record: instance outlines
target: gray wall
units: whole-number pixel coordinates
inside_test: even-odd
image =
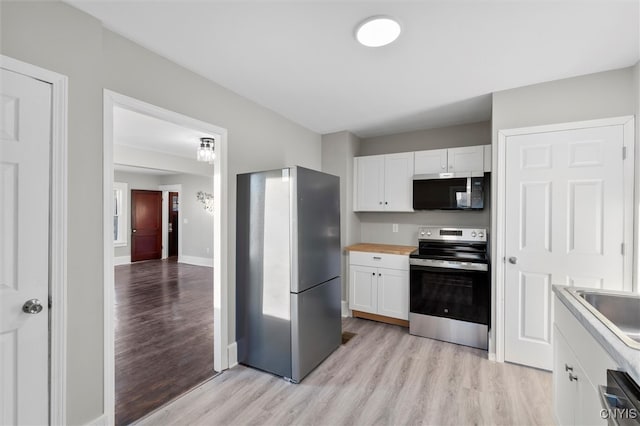
[[[68,204],[69,220],[67,280],[68,313],[67,408],[69,424],[84,424],[103,414],[103,254],[102,215],[102,90],[105,88],[229,129],[229,196],[227,210],[229,221],[229,339],[235,341],[235,230],[236,174],[245,171],[276,168],[294,164],[316,169],[321,167],[321,139],[318,135],[103,28],[100,22],[86,14],[58,1],[28,2],[2,1],[0,17],[0,53],[69,76],[68,183]]]
[[[425,150],[490,144],[491,130],[491,121],[484,121],[475,123],[422,130],[362,139],[357,155],[361,156]]]
[[[183,174],[161,176],[128,172],[116,171],[114,175],[114,181],[127,183],[129,192],[127,196],[130,215],[131,204],[130,191],[135,189],[148,190],[159,190],[159,185],[182,185],[179,217],[182,224],[182,255],[187,256],[193,256],[202,258],[213,259],[213,216],[205,211],[202,203],[196,199],[197,192],[201,191],[213,194],[213,181],[212,177]],[[129,238],[128,245],[120,247],[114,247],[114,257],[130,256],[131,248]],[[127,220],[127,233],[131,236],[131,221]],[[188,219],[188,223],[184,223],[184,219]]]
[[[182,223],[182,252],[183,256],[190,256],[213,259],[213,239],[214,233],[213,229],[214,221],[214,216],[206,212],[202,203],[198,201],[196,195],[199,190],[213,195],[213,177],[200,176],[185,174],[175,175],[161,176],[161,185],[169,185],[178,184],[182,185],[181,197],[179,201],[179,218]],[[183,223],[186,218],[189,223]]]
[[[481,211],[423,211],[411,213],[357,213],[361,224],[361,240],[365,242],[412,245],[417,245],[417,228],[421,225],[451,225],[472,226],[489,228],[491,219],[490,196],[485,201],[485,208]],[[371,155],[477,145],[486,145],[491,143],[491,123],[487,121],[469,124],[417,131],[364,139],[360,143],[360,148],[357,155]],[[392,224],[398,224],[398,233],[392,232]],[[485,191],[490,195],[490,187],[486,187]]]
[[[345,131],[322,136],[322,167],[323,171],[340,177],[341,232],[341,243],[343,247],[360,242],[360,222],[357,214],[353,212],[353,159],[358,149],[360,141],[354,134]],[[342,256],[342,299],[346,302],[348,281],[347,268],[347,253],[343,251]]]
[[[634,114],[633,69],[629,68],[609,71],[518,88],[494,93],[493,98],[492,135],[493,141],[497,140],[497,130],[504,129],[586,120],[628,115]]]
[[[634,93],[633,68],[625,68],[619,70],[615,70],[544,83],[498,92],[493,94],[492,141],[494,149],[497,143],[498,130],[505,129],[577,121],[632,115],[637,112],[637,103]],[[491,330],[490,352],[495,352],[495,329]],[[492,175],[494,186],[498,176],[494,166]],[[495,267],[492,282],[492,294],[495,295]],[[495,309],[492,309],[492,323],[495,323]],[[494,227],[496,223],[495,213],[491,219]],[[495,249],[496,240],[494,236],[492,243]],[[496,301],[492,298],[492,304],[496,307]]]

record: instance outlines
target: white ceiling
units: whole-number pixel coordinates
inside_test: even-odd
[[[70,4],[100,19],[106,27],[318,133],[350,130],[362,137],[490,119],[491,109],[490,92],[633,65],[640,59],[640,0],[566,0],[562,1],[518,0],[340,1],[176,1],[103,1],[69,0]],[[375,49],[358,45],[353,36],[354,27],[366,17],[379,14],[390,15],[401,21],[403,31],[398,40],[389,46]]]
[[[196,151],[200,143],[199,138],[213,136],[187,128],[140,113],[115,106],[113,114],[114,143],[141,149],[154,151],[195,160],[196,156]]]

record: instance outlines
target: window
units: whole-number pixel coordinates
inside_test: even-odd
[[[127,245],[127,228],[128,206],[128,186],[126,183],[114,182],[113,187],[113,192],[114,200],[113,204],[114,210],[114,246],[118,247]]]

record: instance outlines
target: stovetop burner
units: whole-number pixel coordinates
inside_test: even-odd
[[[488,263],[487,238],[487,234],[486,229],[470,228],[458,228],[420,227],[418,231],[419,238],[418,249],[409,256],[415,258],[482,263]]]

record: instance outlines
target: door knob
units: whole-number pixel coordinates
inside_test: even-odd
[[[513,264],[517,264],[517,257],[513,257],[513,256],[508,258],[509,263]]]
[[[136,229],[133,229],[132,232],[135,233],[136,233]]]
[[[43,307],[41,303],[38,299],[31,299],[27,301],[23,305],[22,309],[24,313],[32,314],[36,314],[40,313],[43,309]]]

